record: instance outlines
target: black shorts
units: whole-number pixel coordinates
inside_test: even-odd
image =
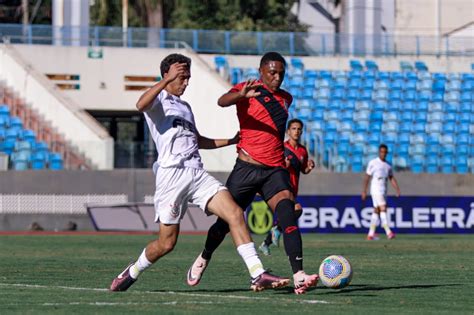
[[[237,159],[234,167],[227,181],[226,186],[236,202],[244,211],[251,203],[258,192],[266,202],[279,192],[284,190],[288,190],[291,192],[290,178],[288,170],[282,167],[273,167],[253,164]]]

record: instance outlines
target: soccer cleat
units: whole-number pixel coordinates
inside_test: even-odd
[[[377,234],[373,234],[375,235],[368,235],[366,239],[369,241],[375,241],[379,240],[379,238]]]
[[[268,256],[272,255],[271,254],[269,246],[266,245],[265,242],[262,242],[262,243],[258,248],[264,255]]]
[[[298,295],[306,293],[307,289],[311,287],[315,287],[316,286],[319,279],[319,276],[316,274],[311,275],[307,275],[304,271],[301,270],[293,275],[294,285],[294,293]]]
[[[207,267],[208,263],[208,260],[203,259],[201,254],[199,254],[199,255],[196,259],[193,264],[189,269],[187,275],[187,284],[190,286],[195,286],[199,284],[201,279],[202,275]]]
[[[280,277],[275,275],[273,275],[268,272],[265,272],[253,279],[252,279],[250,288],[255,292],[257,292],[262,291],[266,289],[273,288],[273,289],[283,287],[288,285],[290,280],[289,278]]]
[[[125,291],[137,280],[135,279],[131,278],[129,270],[133,263],[131,263],[131,264],[127,266],[127,268],[114,279],[110,287],[110,291]]]
[[[390,240],[395,238],[396,236],[397,235],[393,232],[390,232],[387,236],[388,239]]]
[[[272,238],[272,242],[275,246],[279,247],[280,243],[281,232],[280,231],[278,226],[274,226],[273,228],[272,226],[271,232]]]

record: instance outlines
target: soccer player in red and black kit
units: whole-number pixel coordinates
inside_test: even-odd
[[[286,165],[290,175],[290,180],[292,189],[295,199],[298,194],[299,179],[300,173],[306,174],[310,173],[315,166],[314,160],[309,160],[306,147],[300,144],[304,123],[298,119],[292,119],[287,123],[288,128],[287,129],[288,140],[284,142],[284,150]],[[278,223],[277,223],[268,234],[264,242],[260,245],[259,249],[266,255],[270,255],[270,250],[269,248],[272,243],[278,246],[282,230]],[[302,207],[300,203],[295,203],[295,214],[298,219],[302,213]]]
[[[317,286],[318,274],[308,275],[303,271],[303,257],[301,233],[297,225],[297,220],[294,210],[295,206],[294,197],[290,183],[290,175],[286,168],[283,144],[288,116],[288,109],[292,101],[292,96],[280,88],[284,78],[286,65],[284,58],[277,52],[268,52],[261,58],[259,71],[260,75],[260,80],[251,80],[237,84],[230,91],[219,98],[218,103],[221,107],[236,105],[237,113],[240,125],[240,141],[237,146],[238,156],[236,163],[227,181],[226,186],[236,202],[243,209],[247,209],[258,192],[276,214],[283,231],[284,246],[294,273],[293,277],[296,295],[305,293],[309,287]],[[219,218],[209,231],[203,252],[198,256],[188,272],[187,281],[189,285],[197,285],[201,278],[214,252],[224,239],[229,230],[227,223]]]

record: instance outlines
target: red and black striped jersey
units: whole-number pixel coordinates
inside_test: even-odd
[[[308,153],[306,147],[300,144],[295,148],[288,142],[290,141],[285,141],[284,145],[285,147],[285,157],[289,158],[290,164],[288,170],[290,174],[290,180],[291,186],[293,190],[294,195],[297,196],[298,192],[299,184],[299,179],[300,173],[304,171],[307,167],[308,163]]]
[[[284,148],[283,144],[288,116],[288,109],[292,102],[292,96],[287,92],[281,89],[277,91],[273,92],[264,85],[256,90],[261,94],[254,98],[243,98],[237,102],[237,111],[240,127],[240,141],[237,146],[238,149],[242,149],[255,160],[267,166],[281,166],[285,167],[284,158]],[[246,82],[242,82],[233,87],[229,92],[239,92]],[[258,83],[263,83],[259,80]]]

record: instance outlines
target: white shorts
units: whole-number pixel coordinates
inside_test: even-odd
[[[377,194],[379,195],[371,195],[373,203],[374,208],[380,207],[381,206],[385,206],[386,204],[386,202],[385,195]]]
[[[156,170],[156,188],[154,197],[155,215],[155,222],[160,222],[166,224],[178,224],[185,214],[188,208],[188,203],[192,203],[197,205],[210,216],[207,210],[207,203],[218,191],[227,189],[224,185],[202,169],[191,168],[187,167],[181,168],[158,168],[153,169]]]

